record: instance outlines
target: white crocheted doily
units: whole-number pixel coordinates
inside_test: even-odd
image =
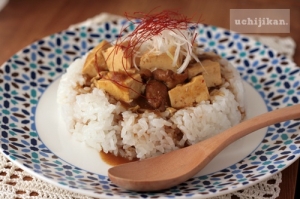
[[[59,188],[34,177],[24,171],[16,166],[8,160],[0,153],[0,199],[13,199],[17,198],[24,199],[93,199],[90,197],[75,193]],[[212,199],[231,199],[233,195],[240,199],[274,199],[278,197],[280,192],[279,184],[282,182],[282,177],[281,173],[277,173],[267,180],[245,189],[221,196],[215,197]],[[291,58],[293,57],[294,52],[296,45],[292,38],[286,38],[262,36],[249,36],[273,48]],[[70,28],[82,26],[88,26],[94,24],[98,24],[104,21],[112,20],[117,18],[120,16],[112,15],[107,13],[103,13],[98,15],[79,24],[72,25]]]
[[[59,188],[32,176],[16,166],[11,162],[6,159],[1,153],[0,156],[0,199],[14,199],[18,198],[25,199],[93,199],[90,197],[75,193]],[[280,185],[282,176],[280,172],[279,174],[274,175],[267,180],[250,187],[243,190],[220,196],[212,198],[215,199],[231,199],[232,196],[236,196],[240,199],[274,199],[278,197],[280,192],[279,183]]]

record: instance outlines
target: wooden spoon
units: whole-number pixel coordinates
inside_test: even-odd
[[[140,191],[154,191],[166,189],[181,183],[187,180],[197,174],[202,169],[219,153],[227,146],[237,140],[257,130],[279,122],[300,118],[300,104],[275,110],[255,117],[245,121],[215,136],[188,147],[180,149],[155,157],[139,161],[123,164],[109,169],[108,174],[111,181],[119,186],[129,190]]]

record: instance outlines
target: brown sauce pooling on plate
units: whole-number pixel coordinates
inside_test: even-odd
[[[112,166],[114,166],[122,164],[131,162],[136,161],[138,160],[136,159],[130,160],[126,158],[120,156],[116,156],[110,153],[105,153],[102,151],[101,150],[100,155],[101,159],[106,163]]]

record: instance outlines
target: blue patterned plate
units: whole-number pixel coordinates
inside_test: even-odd
[[[135,28],[131,23],[121,19],[116,21],[104,23],[97,26],[86,27],[63,31],[37,41],[20,51],[0,67],[0,86],[1,150],[3,154],[24,170],[48,182],[66,189],[91,196],[106,198],[132,197],[137,198],[202,198],[215,196],[242,189],[261,181],[282,170],[291,164],[300,156],[300,121],[296,120],[283,122],[258,131],[230,145],[196,176],[184,183],[165,191],[149,193],[141,193],[126,191],[111,183],[107,176],[107,170],[109,166],[104,163],[97,152],[72,139],[61,123],[57,109],[56,98],[56,91],[60,77],[71,62],[75,59],[83,55],[103,39],[114,40],[123,26],[129,25],[127,31],[131,31]],[[208,51],[213,51],[227,59],[237,68],[244,80],[246,91],[246,106],[248,117],[252,117],[263,112],[299,103],[300,89],[300,70],[294,63],[279,53],[247,37],[219,28],[203,25],[199,25],[196,29],[198,33],[197,41],[201,47]]]

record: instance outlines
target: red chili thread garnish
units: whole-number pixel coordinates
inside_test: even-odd
[[[199,22],[200,18],[198,19],[197,23],[192,23],[192,18],[187,18],[189,17],[183,15],[176,11],[169,10],[165,10],[161,12],[156,14],[138,12],[134,12],[132,16],[127,13],[125,13],[126,18],[132,23],[138,25],[133,32],[123,39],[123,41],[128,40],[129,43],[125,49],[125,54],[127,58],[133,57],[133,52],[137,49],[146,41],[150,39],[154,36],[161,34],[162,31],[167,30],[188,30],[190,26],[195,26]],[[132,19],[136,19],[136,15],[141,16],[139,21],[135,21]],[[195,27],[192,32],[194,35],[194,39],[193,37],[192,44],[195,40]],[[117,45],[118,47],[118,40]]]

